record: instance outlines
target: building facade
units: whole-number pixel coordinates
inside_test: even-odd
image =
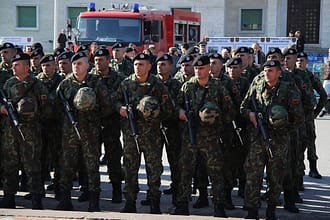
[[[164,1],[144,0],[139,3],[156,9],[169,10],[173,8],[177,8],[200,12],[202,17],[201,28],[201,37],[283,37],[287,36],[290,30],[300,30],[305,37],[307,45],[314,47],[325,48],[330,48],[330,42],[328,38],[330,32],[330,12],[330,1],[326,0],[216,0],[212,1],[196,0],[170,0]],[[79,12],[87,10],[90,0],[14,0],[8,1],[4,0],[0,0],[1,5],[0,10],[1,17],[0,22],[0,37],[32,37],[34,42],[41,42],[44,46],[46,51],[51,51],[55,45],[57,36],[61,30],[67,28],[67,22],[71,20],[71,25],[75,28],[76,21],[75,19]],[[125,0],[110,1],[106,0],[94,0],[97,9],[109,8],[115,5],[129,3],[135,3]]]

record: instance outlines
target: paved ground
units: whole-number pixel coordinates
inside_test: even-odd
[[[149,207],[140,206],[140,200],[144,199],[147,188],[144,164],[141,165],[139,182],[141,191],[139,194],[137,204],[138,214],[125,214],[118,212],[125,204],[111,204],[111,186],[108,179],[105,166],[100,167],[102,184],[101,203],[102,212],[92,213],[86,212],[89,203],[80,203],[76,200],[80,193],[76,182],[72,194],[75,211],[71,212],[53,211],[58,202],[54,198],[52,192],[47,192],[46,198],[43,200],[45,209],[40,211],[31,210],[31,202],[23,198],[24,193],[18,193],[16,200],[17,205],[17,209],[0,209],[0,219],[7,219],[67,219],[147,219],[214,219],[213,215],[213,209],[211,205],[207,208],[199,209],[190,208],[191,216],[172,216],[168,214],[171,207],[171,195],[163,195],[161,199],[161,205],[162,215],[149,215]],[[320,180],[313,179],[307,176],[304,177],[306,191],[301,193],[304,200],[304,204],[297,204],[300,209],[300,214],[295,214],[289,213],[282,208],[284,207],[279,207],[277,213],[278,219],[309,220],[330,219],[330,149],[328,148],[330,141],[330,137],[329,133],[330,127],[330,115],[316,120],[317,133],[318,137],[317,141],[318,153],[320,158],[318,162],[320,172],[324,177]],[[231,211],[226,211],[230,219],[240,219],[245,217],[246,211],[241,210],[243,202],[237,195],[237,189],[233,189],[233,198],[236,209]],[[170,183],[170,176],[169,169],[165,154],[164,155],[164,172],[162,176],[162,184],[161,189],[167,188]],[[264,219],[266,203],[263,203],[259,213],[260,217]],[[197,199],[197,195],[192,196],[193,203]],[[306,174],[309,172],[307,168]]]

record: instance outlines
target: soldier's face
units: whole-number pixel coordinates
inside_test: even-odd
[[[108,58],[104,56],[98,56],[94,58],[94,60],[95,66],[98,71],[105,71],[109,68],[109,64],[110,62]]]
[[[12,67],[13,73],[15,76],[19,76],[21,75],[28,74],[29,68],[29,64],[28,66],[27,61],[21,60],[17,61],[16,61],[12,63]]]
[[[63,59],[64,60],[60,60],[58,63],[60,71],[67,74],[67,73],[71,73],[72,72],[72,68],[71,63],[68,59]]]
[[[223,67],[223,66],[222,62],[218,59],[212,59],[211,57],[210,62],[210,73],[214,75],[215,75],[219,74],[221,70]]]
[[[195,75],[197,78],[197,79],[201,80],[205,79],[209,77],[210,67],[210,65],[205,65],[203,66],[196,66],[194,67]]]
[[[169,74],[172,68],[172,64],[168,61],[158,61],[157,64],[157,73],[162,75],[165,74]]]
[[[285,55],[284,62],[284,67],[287,69],[292,70],[295,66],[297,57],[296,59],[296,55],[287,55],[286,57]]]
[[[278,82],[278,78],[280,77],[282,71],[279,68],[275,67],[265,67],[264,70],[264,74],[266,83],[270,86],[274,86]]]
[[[240,66],[241,65],[232,65],[227,68],[228,72],[229,75],[231,79],[236,80],[238,79],[240,75],[242,70]]]
[[[41,66],[43,73],[44,73],[49,77],[53,76],[56,70],[56,66],[54,61],[49,61],[51,62],[42,63]]]
[[[307,66],[307,59],[306,59],[302,57],[298,58],[297,57],[296,64],[297,68],[304,70],[306,70]]]
[[[112,51],[113,56],[115,59],[122,58],[124,54],[124,50],[126,49],[123,48],[116,48],[113,50]]]
[[[42,55],[38,55],[36,56],[35,56],[30,59],[32,67],[33,66],[39,66],[40,65],[40,61],[42,57],[40,56]]]
[[[186,63],[182,63],[181,66],[181,70],[186,76],[190,76],[194,74],[194,68],[192,64],[192,62],[184,62]]]
[[[72,64],[72,69],[74,74],[79,75],[81,75],[86,74],[89,67],[89,64],[87,58],[82,58],[75,60]]]
[[[250,54],[244,53],[239,53],[235,55],[237,56],[235,57],[237,57],[241,58],[242,62],[242,65],[245,66],[249,63],[250,56],[248,55]]]
[[[7,49],[3,49],[0,51],[1,59],[6,63],[10,63],[12,57],[15,56],[16,52],[16,50],[11,48],[5,48]]]
[[[144,60],[135,60],[134,63],[134,69],[136,76],[141,77],[148,75],[148,74],[151,69],[151,65],[148,61]]]

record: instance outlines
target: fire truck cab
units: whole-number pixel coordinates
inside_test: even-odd
[[[157,52],[167,52],[169,47],[174,45],[192,41],[197,42],[200,40],[200,26],[201,18],[200,13],[176,9],[173,9],[171,12],[141,7],[136,3],[131,6],[127,4],[123,7],[97,11],[94,4],[90,4],[88,11],[80,13],[77,19],[77,32],[75,39],[77,45],[88,44],[95,42],[99,45],[106,45],[110,47],[117,42],[122,42],[127,44],[132,43],[136,45],[136,49],[140,52],[145,49],[150,45],[155,45]]]

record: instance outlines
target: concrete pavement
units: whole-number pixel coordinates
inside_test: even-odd
[[[45,210],[31,210],[31,201],[25,200],[23,197],[26,193],[19,192],[16,198],[17,209],[0,209],[0,219],[58,219],[62,218],[67,219],[144,219],[214,219],[213,214],[213,210],[210,199],[210,206],[202,209],[192,209],[192,203],[197,199],[197,195],[193,195],[190,205],[191,216],[173,216],[168,214],[171,207],[171,195],[163,195],[161,199],[161,205],[162,215],[153,215],[149,214],[149,207],[141,206],[140,201],[145,198],[147,187],[147,183],[145,171],[144,162],[142,161],[139,178],[140,184],[140,192],[138,197],[137,206],[138,214],[125,214],[119,212],[125,203],[118,204],[111,204],[111,185],[107,176],[105,165],[100,168],[102,184],[101,182],[102,191],[100,204],[102,211],[93,213],[86,212],[89,202],[79,203],[76,198],[80,195],[79,189],[76,182],[72,192],[73,202],[75,211],[71,212],[59,211],[53,211],[58,203],[54,198],[53,192],[47,192],[46,198],[43,201]],[[300,208],[300,213],[296,214],[289,213],[282,208],[284,207],[278,207],[277,212],[278,219],[307,220],[314,219],[312,220],[330,219],[330,150],[329,146],[330,140],[330,116],[328,115],[316,120],[317,138],[318,167],[320,172],[324,177],[319,180],[308,177],[308,162],[306,161],[306,175],[304,178],[305,191],[301,193],[304,203],[296,205]],[[232,219],[242,219],[246,215],[246,211],[242,210],[243,200],[237,196],[237,189],[235,188],[233,192],[233,201],[236,207],[236,210],[227,211],[227,215]],[[164,172],[162,176],[162,190],[168,187],[170,183],[170,175],[168,163],[164,152]],[[265,210],[266,204],[263,202],[259,212],[261,219],[265,218]],[[3,195],[1,190],[0,195]]]

